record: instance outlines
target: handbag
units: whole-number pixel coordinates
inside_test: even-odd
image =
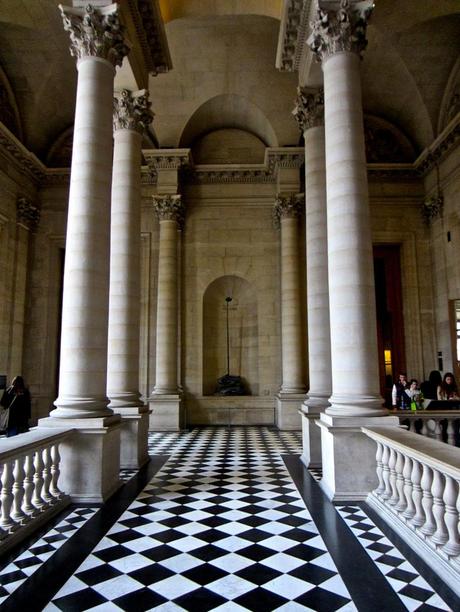
[[[4,408],[2,407],[0,411],[0,430],[6,431],[8,427],[9,415],[9,406],[8,408]]]

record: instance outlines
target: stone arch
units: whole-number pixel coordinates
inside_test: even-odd
[[[20,116],[14,93],[7,77],[1,66],[0,69],[0,121],[21,141],[23,137],[22,128]]]
[[[258,351],[258,314],[256,288],[247,280],[237,275],[225,275],[216,279],[209,284],[203,294],[203,395],[213,395],[217,385],[217,379],[227,373],[226,311],[226,297],[232,297],[229,313],[230,374],[241,376],[251,396],[259,394]]]
[[[274,130],[267,118],[260,108],[246,98],[235,94],[221,94],[210,99],[199,107],[189,119],[182,133],[179,147],[191,148],[195,142],[207,134],[217,130],[230,129],[242,130],[254,136],[263,142],[265,146],[274,147],[278,146],[278,140]]]
[[[460,111],[460,56],[456,62],[450,74],[446,88],[444,92],[439,115],[438,124],[438,134],[442,132],[442,131],[448,124]]]
[[[416,155],[415,148],[407,136],[397,126],[383,118],[375,115],[364,114],[364,126],[366,153],[366,157],[367,163],[411,163],[415,161]]]
[[[247,14],[267,16],[280,20],[281,8],[282,0],[252,0],[249,2],[246,0],[235,0],[231,2],[224,2],[216,3],[215,0],[160,0],[160,6],[163,19],[165,23],[178,19],[185,18],[222,15],[243,15]]]
[[[71,164],[72,156],[73,139],[74,129],[73,125],[63,131],[55,140],[51,146],[47,155],[46,162],[48,167],[66,168],[70,168]]]

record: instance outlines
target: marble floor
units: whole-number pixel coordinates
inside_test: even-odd
[[[300,464],[301,433],[281,432],[262,427],[232,428],[197,428],[185,433],[150,433],[149,446],[152,461],[139,472],[122,472],[126,484],[101,509],[72,507],[35,538],[0,561],[0,609],[81,611],[86,610],[233,611],[384,610],[460,610],[460,601],[397,537],[393,536],[365,504],[333,506],[324,496],[318,482],[322,474],[315,472],[314,477]]]

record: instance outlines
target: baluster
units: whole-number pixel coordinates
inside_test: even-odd
[[[42,455],[42,451],[40,448],[35,454],[35,459],[34,463],[35,471],[33,480],[34,482],[34,486],[33,497],[32,501],[34,506],[42,511],[48,505],[41,496],[43,485],[43,474],[44,464]]]
[[[459,483],[450,476],[446,474],[446,480],[443,497],[445,506],[445,512],[444,519],[448,533],[448,541],[442,549],[449,557],[455,557],[460,554],[459,513],[457,509],[457,502],[460,506],[460,496]]]
[[[402,515],[404,518],[409,519],[413,517],[415,513],[415,505],[412,497],[413,489],[413,484],[411,480],[412,466],[412,459],[406,455],[405,458],[403,472],[403,477],[404,481],[403,490],[405,497],[406,503],[406,507]]]
[[[455,432],[454,423],[453,419],[449,418],[448,420],[447,418],[447,442],[450,446],[451,445],[455,446]]]
[[[422,501],[423,493],[420,485],[422,476],[422,466],[416,459],[412,459],[413,465],[411,474],[412,490],[412,499],[414,503],[415,510],[415,514],[409,522],[413,527],[420,527],[425,521],[425,517],[422,505]]]
[[[31,452],[26,455],[24,464],[25,476],[23,485],[24,489],[24,496],[23,509],[29,517],[34,517],[39,514],[39,510],[34,506],[32,501],[34,489],[35,488],[34,481],[35,468],[34,463],[34,452]]]
[[[390,480],[391,493],[392,493],[388,503],[392,506],[396,505],[398,498],[398,492],[396,486],[396,472],[395,468],[397,456],[396,452],[392,447],[390,450],[390,456],[388,466],[389,464],[390,475],[389,482]]]
[[[59,443],[55,443],[51,448],[51,459],[52,457],[51,474],[52,476],[50,488],[51,493],[56,500],[58,500],[62,498],[64,494],[59,488],[58,484],[60,473],[60,462]]]
[[[444,521],[445,509],[443,498],[444,490],[444,478],[440,471],[434,469],[433,474],[434,476],[432,485],[433,505],[432,510],[436,526],[436,530],[431,539],[436,545],[444,545],[448,540],[448,532]]]
[[[405,462],[404,460],[404,456],[401,452],[397,451],[397,456],[395,468],[396,474],[396,488],[398,495],[398,499],[395,508],[396,511],[401,512],[406,509],[407,505],[404,493],[404,483],[403,470]]]
[[[415,422],[413,419],[407,419],[407,427],[409,432],[414,432],[415,430],[415,426],[414,428]]]
[[[24,465],[24,456],[16,458],[13,475],[14,476],[13,495],[13,504],[11,516],[17,522],[23,524],[29,521],[29,518],[22,508],[24,496],[24,480],[25,476]]]
[[[11,515],[11,509],[13,504],[14,498],[12,490],[14,480],[13,479],[13,468],[14,460],[4,462],[3,466],[3,470],[1,478],[2,487],[1,494],[1,509],[0,526],[7,531],[12,532],[18,527]]]
[[[385,484],[383,480],[383,465],[382,461],[383,449],[383,445],[379,442],[377,442],[376,461],[376,471],[378,479],[378,487],[374,491],[374,495],[380,496],[384,492],[385,488]]]
[[[50,505],[54,503],[54,499],[50,492],[50,485],[52,477],[51,472],[51,450],[49,445],[43,449],[43,459],[44,463],[43,472],[43,484],[42,497],[47,504]]]
[[[431,536],[435,531],[436,527],[432,510],[433,504],[433,497],[431,492],[431,488],[433,479],[432,470],[427,466],[423,464],[423,473],[421,482],[421,486],[423,493],[422,504],[425,514],[425,521],[420,530],[424,535]]]
[[[385,490],[381,495],[382,500],[388,500],[391,496],[390,477],[390,473],[388,463],[390,455],[390,451],[389,447],[385,444],[382,456],[382,478],[385,486]]]
[[[441,422],[438,420],[440,419],[435,419],[434,422],[434,433],[433,435],[436,440],[441,441],[442,441],[442,431]]]
[[[421,435],[422,435],[426,437],[429,437],[428,423],[428,419],[424,419],[422,420]]]

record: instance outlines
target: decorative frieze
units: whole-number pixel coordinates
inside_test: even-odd
[[[311,4],[312,0],[288,0],[284,3],[283,12],[281,18],[281,33],[279,41],[276,62],[276,66],[279,70],[291,72],[298,70],[306,40],[306,36],[308,29],[308,23]]]
[[[69,32],[71,44],[70,53],[78,60],[87,57],[96,57],[108,60],[115,66],[121,66],[123,59],[129,52],[129,48],[124,37],[124,27],[120,23],[117,3],[103,7],[97,8],[89,4],[84,8],[73,8],[60,5],[60,10],[64,25],[64,29]]]
[[[154,208],[160,222],[166,220],[172,220],[177,222],[180,228],[183,228],[185,221],[185,208],[180,194],[176,194],[172,195],[168,194],[158,194],[153,196],[152,196]]]
[[[17,198],[16,209],[17,223],[22,226],[31,231],[35,231],[40,220],[40,209],[26,197],[21,196]]]
[[[148,127],[153,120],[154,114],[150,109],[151,103],[149,100],[149,95],[147,90],[143,89],[135,92],[131,92],[125,89],[120,92],[115,94],[114,101],[114,131],[122,129],[129,129],[137,131],[142,134]]]
[[[295,101],[295,106],[292,114],[297,122],[302,133],[313,127],[324,125],[324,93],[322,89],[313,92],[299,86],[297,89],[297,97]]]
[[[318,61],[323,61],[330,56],[342,52],[352,52],[361,55],[367,45],[366,33],[367,23],[372,11],[374,4],[373,0],[366,0],[351,3],[350,0],[341,0],[337,10],[322,8],[325,3],[320,0],[316,18],[311,25],[312,31],[307,42]]]
[[[305,206],[304,202],[305,198],[304,193],[299,194],[278,194],[276,197],[273,209],[273,221],[275,228],[280,229],[281,219],[286,218],[297,218],[303,213]]]

